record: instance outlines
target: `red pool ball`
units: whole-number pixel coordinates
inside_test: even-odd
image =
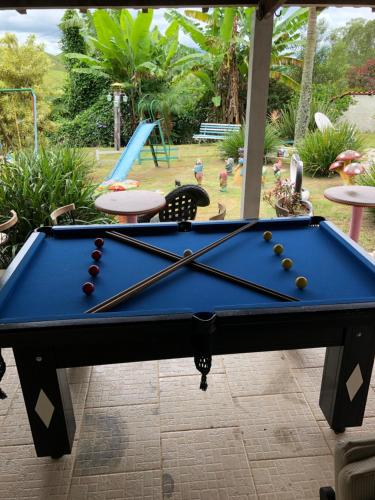
[[[98,250],[94,250],[91,255],[94,260],[97,261],[101,258],[102,254],[102,252],[101,251],[97,249]]]
[[[87,282],[83,284],[82,288],[83,292],[87,295],[89,295],[93,292],[95,288],[94,284],[90,282]]]
[[[98,265],[91,265],[88,269],[89,274],[93,276],[94,277],[98,275],[100,271],[100,269]]]
[[[102,238],[96,238],[94,243],[97,248],[101,248],[104,244],[104,239]]]

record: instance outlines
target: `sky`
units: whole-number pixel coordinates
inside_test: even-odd
[[[45,44],[46,51],[52,54],[56,54],[60,52],[59,43],[60,32],[58,26],[64,11],[56,10],[29,10],[27,15],[21,15],[14,11],[9,10],[3,11],[0,10],[0,38],[5,32],[15,33],[20,41],[23,42],[29,34],[36,34],[38,42],[41,42]],[[343,8],[328,8],[318,17],[325,19],[330,27],[334,28],[345,25],[349,20],[360,17],[367,20],[371,19],[375,19],[375,15],[370,8],[356,8],[347,7]],[[164,9],[155,10],[154,17],[154,24],[157,24],[160,30],[163,31],[167,24],[163,16]],[[186,43],[188,39],[182,33],[179,40],[183,43]]]

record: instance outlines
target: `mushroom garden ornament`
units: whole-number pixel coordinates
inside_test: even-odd
[[[344,183],[345,184],[354,184],[354,180],[355,176],[363,172],[363,168],[360,164],[356,162],[352,164],[353,160],[357,160],[361,158],[361,154],[353,150],[346,150],[338,155],[336,159],[329,168],[330,171],[336,171],[340,176]],[[351,165],[355,165],[355,167],[351,167]]]

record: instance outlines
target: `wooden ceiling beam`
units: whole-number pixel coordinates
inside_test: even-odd
[[[265,16],[270,15],[285,2],[281,0],[249,0],[212,0],[211,4],[204,0],[98,0],[0,0],[0,9],[14,9],[21,13],[26,13],[26,10],[37,9],[55,9],[59,8],[63,9],[74,8],[78,9],[101,8],[158,8],[181,7],[192,7],[207,8],[217,6],[256,6],[261,5]],[[335,6],[339,7],[351,6],[375,8],[375,0],[286,0],[284,5],[317,6]]]
[[[257,12],[257,17],[259,20],[266,19],[273,15],[277,9],[281,7],[285,2],[287,0],[260,0],[258,5]]]
[[[191,7],[208,8],[216,6],[230,6],[234,5],[243,6],[257,6],[257,2],[253,0],[248,1],[244,0],[215,0],[209,4],[200,0],[109,0],[0,0],[0,10],[13,9],[18,11],[36,9],[78,9],[83,10],[101,8],[148,8]]]

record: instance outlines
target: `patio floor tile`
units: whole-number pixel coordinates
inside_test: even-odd
[[[319,406],[320,387],[322,378],[323,368],[314,368],[294,369],[292,370],[295,378],[300,388],[303,392],[316,420],[326,420]],[[369,389],[365,413],[365,416],[375,416],[375,391],[371,386]]]
[[[11,405],[12,400],[15,395],[20,384],[17,369],[15,366],[7,366],[6,371],[1,382],[0,386],[2,390],[6,393],[7,397],[6,399],[0,400],[0,415],[6,415]]]
[[[256,461],[250,463],[259,500],[315,500],[319,498],[319,487],[333,485],[334,480],[333,473],[333,458],[330,454],[323,456],[318,456]]]
[[[66,500],[71,480],[72,471],[75,455],[75,446],[71,455],[67,455],[57,460],[52,459],[48,457],[42,458],[36,457],[33,445],[23,445],[21,446],[8,446],[0,447],[0,497],[5,500],[18,500],[22,499],[45,500]]]
[[[219,429],[166,433],[162,433],[163,476],[164,498],[176,500],[209,500],[230,499],[236,500],[257,500],[252,476],[243,445],[240,432],[238,428]]]
[[[306,368],[321,367],[324,365],[325,355],[326,348],[316,348],[314,349],[310,349],[288,350],[284,351],[288,363],[291,368]]]
[[[161,475],[161,470],[154,470],[150,471],[145,471],[116,474],[76,477],[72,478],[72,483],[68,499],[71,500],[128,500],[162,500]]]
[[[86,407],[99,407],[118,406],[149,403],[159,403],[158,370],[158,361],[151,362],[129,363],[109,365],[94,366],[92,371],[88,395],[86,403]]]
[[[223,356],[224,364],[228,378],[229,385],[232,396],[239,396],[256,395],[299,392],[298,387],[290,370],[285,354],[281,351],[276,351],[272,352],[264,352],[234,355],[227,355]]]
[[[188,375],[196,375],[198,372],[195,366],[194,360],[191,356],[191,358],[186,358],[163,360],[159,360],[159,377],[183,376]],[[212,356],[212,365],[210,373],[224,373],[225,369],[224,370],[223,360],[221,356]]]
[[[177,377],[168,377],[160,379],[160,410],[161,432],[171,431],[199,429],[218,427],[230,427],[238,425],[238,420],[226,378],[224,374],[215,374],[213,375],[208,375],[208,387],[207,391],[200,390],[200,375]]]
[[[368,418],[364,418],[363,423],[361,427],[353,427],[347,428],[345,432],[340,434],[336,434],[333,430],[330,429],[329,424],[325,421],[319,422],[319,425],[322,430],[328,444],[333,453],[333,451],[337,442],[344,440],[353,438],[356,439],[369,438],[374,438],[375,434],[375,418],[370,417]]]
[[[1,349],[2,355],[7,366],[7,367],[12,366],[16,366],[16,365],[13,353],[13,349],[9,348],[3,348]]]
[[[277,395],[257,396],[235,398],[235,405],[238,411],[241,429],[247,456],[250,461],[254,460],[329,454],[329,449],[323,436],[302,394],[281,394]]]
[[[4,419],[1,429],[1,441],[4,446],[28,444],[32,444],[33,440],[21,388],[19,387],[7,414]],[[70,384],[70,388],[76,422],[76,430],[75,439],[78,439],[84,408],[84,404],[88,388],[88,383]]]
[[[158,405],[136,405],[130,406],[86,409],[84,415],[73,476],[80,476],[130,472],[143,470],[160,469],[160,421]]]
[[[92,370],[92,366],[88,366],[84,367],[66,368],[67,373],[67,377],[69,382],[69,384],[82,383],[87,383],[90,381]]]

